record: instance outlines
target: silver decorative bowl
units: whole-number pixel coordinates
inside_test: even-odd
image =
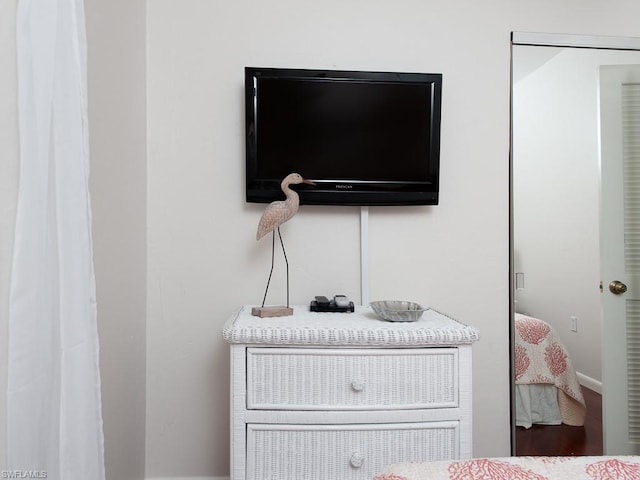
[[[413,302],[392,300],[386,300],[384,301],[374,301],[369,304],[376,314],[384,320],[398,322],[408,322],[417,321],[428,308],[425,308],[418,304]]]

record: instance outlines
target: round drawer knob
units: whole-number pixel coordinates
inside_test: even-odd
[[[364,456],[362,453],[358,452],[353,452],[350,458],[350,461],[351,465],[355,468],[359,468],[363,465],[364,461]]]
[[[359,392],[363,390],[364,390],[365,384],[363,379],[356,379],[351,382],[351,388],[355,391]]]

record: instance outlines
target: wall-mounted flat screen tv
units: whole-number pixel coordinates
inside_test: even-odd
[[[302,204],[333,205],[438,205],[442,74],[262,68],[245,67],[246,138],[246,201],[264,203],[284,198],[280,185],[282,178],[295,171],[316,184],[295,186]]]

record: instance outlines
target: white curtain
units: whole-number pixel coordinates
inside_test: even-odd
[[[9,469],[28,475],[46,475],[47,479],[104,480],[104,449],[98,355],[97,316],[91,233],[91,212],[88,187],[89,170],[86,73],[86,41],[82,0],[19,0],[17,14],[18,99],[20,160],[20,178],[9,306],[9,348],[7,390],[7,461]]]

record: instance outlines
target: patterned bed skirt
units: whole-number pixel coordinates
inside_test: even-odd
[[[383,472],[376,476],[374,480],[546,480],[623,480],[640,479],[640,456],[584,456],[582,457],[524,457],[480,458],[461,461],[439,461],[419,463],[406,463],[389,466]]]

